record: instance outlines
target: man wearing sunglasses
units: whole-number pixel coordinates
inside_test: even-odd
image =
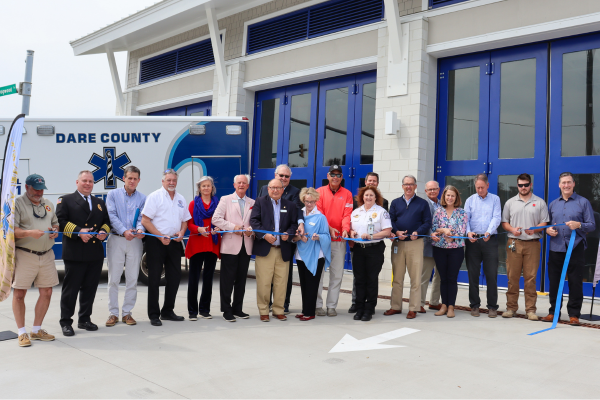
[[[274,178],[280,180],[283,186],[283,193],[281,197],[282,199],[292,201],[296,206],[298,211],[304,207],[299,198],[300,190],[294,186],[290,184],[292,172],[288,165],[282,164],[277,166],[275,170]],[[284,314],[289,314],[289,305],[292,288],[293,270],[293,257],[289,263],[289,269],[284,310]],[[263,185],[260,190],[258,197],[264,197],[269,195],[268,189],[268,185]],[[292,242],[292,254],[294,254],[296,250],[296,245]]]
[[[510,318],[516,315],[518,309],[519,289],[520,276],[523,275],[526,314],[529,320],[537,321],[536,308],[537,293],[536,286],[536,277],[539,266],[541,247],[540,239],[543,235],[543,230],[530,230],[525,228],[537,226],[546,226],[550,219],[547,206],[544,200],[532,193],[532,179],[529,174],[523,173],[517,177],[518,194],[506,202],[502,215],[502,228],[508,232],[508,238],[506,251],[507,255],[506,261],[508,284],[506,311],[501,316],[505,318]]]
[[[30,340],[52,341],[56,338],[40,327],[51,302],[52,288],[59,283],[52,246],[59,233],[45,233],[49,231],[57,232],[59,224],[52,203],[43,197],[46,188],[44,178],[36,174],[26,177],[25,193],[15,200],[14,227],[16,251],[15,256],[15,273],[12,285],[14,289],[13,298],[13,310],[18,329],[18,344],[22,347],[27,347],[31,345]],[[25,306],[24,299],[28,290],[33,283],[39,289],[39,297],[36,305],[31,337],[27,334],[25,326]]]

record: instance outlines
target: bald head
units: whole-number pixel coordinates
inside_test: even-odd
[[[425,190],[428,197],[431,201],[438,202],[438,197],[440,189],[438,182],[431,180],[433,181],[428,181],[425,186]]]

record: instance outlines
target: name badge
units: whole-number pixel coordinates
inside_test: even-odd
[[[313,222],[309,222],[309,225],[314,226],[317,224]]]
[[[284,209],[279,211],[282,213],[285,213],[283,212],[287,213],[287,210]]]
[[[232,203],[238,203],[238,199],[234,199],[233,201],[232,199]]]

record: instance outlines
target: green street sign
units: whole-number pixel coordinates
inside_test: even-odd
[[[3,96],[12,94],[16,94],[17,92],[16,84],[11,84],[13,85],[3,86],[5,87],[0,87],[0,97]]]

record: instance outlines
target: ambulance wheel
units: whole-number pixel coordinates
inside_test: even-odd
[[[147,255],[148,254],[144,252],[141,259],[140,264],[140,266],[139,281],[147,286],[148,284],[148,272],[146,259]],[[166,283],[164,267],[163,265],[163,270],[161,274],[160,285],[160,286],[164,286]]]

